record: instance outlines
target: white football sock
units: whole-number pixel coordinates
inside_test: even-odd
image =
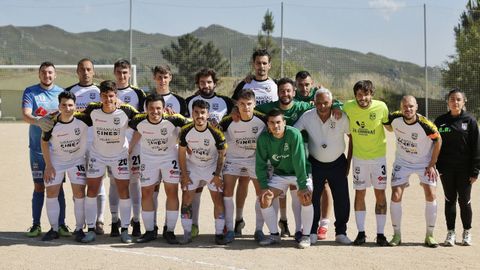
[[[76,221],[76,225],[75,230],[82,230],[85,223],[85,198],[75,198],[74,201],[74,213]],[[98,204],[98,200],[97,198],[97,202]]]
[[[391,201],[390,208],[391,217],[392,227],[393,225],[394,234],[401,235],[401,228],[402,210],[402,206],[401,202],[395,202]]]
[[[233,231],[234,229],[233,216],[234,206],[233,197],[225,197],[223,198],[224,202],[225,220],[225,224],[227,228],[228,231]]]
[[[95,228],[96,217],[97,211],[97,198],[95,197],[87,197],[89,196],[85,197],[85,213],[86,223],[88,228]]]
[[[355,215],[357,230],[360,232],[365,232],[365,221],[366,211],[355,211]]]
[[[121,226],[123,228],[128,228],[130,224],[131,213],[132,209],[131,205],[131,199],[120,199],[119,204],[120,215],[121,223],[122,223]]]
[[[272,206],[271,206],[267,208],[262,208],[261,211],[265,222],[271,234],[275,234],[278,233],[277,218],[276,212]]]
[[[313,215],[314,209],[313,211],[313,206],[312,204],[308,206],[301,206],[301,222],[303,226],[304,229],[302,233],[304,235],[310,235],[310,231],[313,223]]]
[[[425,216],[427,229],[426,230],[427,235],[433,235],[433,233],[436,221],[437,213],[437,201],[435,200],[431,202],[429,202],[427,201],[425,205]]]
[[[290,190],[291,198],[292,202],[291,203],[295,221],[295,232],[301,231],[302,229],[302,214],[301,214],[303,206],[302,208],[302,206],[297,195],[297,190]]]
[[[46,198],[46,202],[47,214],[49,222],[51,226],[54,231],[58,231],[59,224],[58,223],[59,216],[60,212],[60,206],[58,201],[58,197],[54,197],[56,198]]]
[[[174,211],[168,210],[166,212],[166,221],[167,231],[169,231],[173,232],[175,229],[176,224],[178,219],[178,210],[172,210]]]
[[[144,224],[144,226],[146,231],[153,231],[154,229],[154,220],[153,222],[154,216],[154,211],[142,211],[142,217]]]

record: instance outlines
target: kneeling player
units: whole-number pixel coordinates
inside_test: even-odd
[[[192,202],[197,188],[207,184],[214,204],[215,232],[215,242],[218,244],[225,244],[223,232],[225,223],[224,216],[224,208],[222,191],[223,185],[221,174],[224,162],[224,158],[226,146],[224,135],[221,131],[213,127],[208,123],[209,113],[209,103],[200,99],[193,102],[192,109],[192,117],[194,122],[183,127],[178,138],[180,139],[178,157],[181,173],[181,185],[183,192],[182,196],[181,219],[184,232],[184,237],[181,243],[184,244],[191,242],[192,220]],[[187,154],[187,148],[191,149],[191,154]]]
[[[83,235],[82,229],[84,225],[84,208],[85,186],[86,182],[85,175],[85,165],[86,161],[85,156],[87,145],[87,133],[88,125],[91,125],[90,119],[81,113],[75,114],[76,109],[75,102],[76,98],[74,94],[70,92],[63,92],[58,95],[60,114],[55,117],[54,121],[54,125],[52,129],[43,133],[41,145],[41,149],[46,165],[44,173],[44,178],[47,194],[46,205],[48,218],[51,226],[51,230],[43,236],[42,241],[49,241],[58,238],[59,221],[60,206],[58,200],[58,196],[66,172],[71,183],[74,199],[74,210],[76,221],[76,240],[80,240]]]
[[[178,150],[177,146],[178,128],[183,126],[188,122],[185,118],[178,114],[169,116],[163,115],[165,107],[165,102],[162,96],[157,93],[147,96],[145,101],[147,113],[138,115],[130,121],[130,127],[136,131],[133,136],[130,148],[131,150],[140,139],[141,174],[142,198],[142,216],[144,223],[146,232],[143,236],[137,239],[137,242],[144,243],[156,239],[156,233],[154,219],[155,215],[154,196],[155,187],[163,180],[167,198],[166,203],[166,223],[167,229],[164,235],[168,243],[173,244],[178,243],[174,234],[174,230],[178,217],[179,199],[178,201],[178,185],[180,177],[178,165]]]
[[[397,246],[401,244],[401,226],[402,208],[401,203],[403,194],[405,187],[409,186],[409,177],[413,174],[417,174],[424,190],[425,198],[425,216],[427,228],[424,244],[429,247],[435,247],[439,246],[433,236],[433,231],[435,226],[437,209],[436,194],[436,186],[438,175],[435,165],[441,148],[441,137],[434,124],[422,116],[416,113],[418,108],[416,100],[413,96],[404,96],[401,102],[401,112],[396,112],[389,116],[389,125],[384,126],[390,131],[394,130],[397,140],[396,155],[392,175],[392,190],[390,211],[394,234],[393,239],[388,243],[392,246]]]
[[[225,237],[225,242],[232,242],[235,236],[241,236],[241,229],[239,229],[238,224],[244,224],[243,219],[237,219],[235,223],[235,231],[234,233],[233,214],[234,210],[233,195],[237,180],[248,182],[252,178],[255,187],[257,198],[255,206],[256,214],[256,227],[254,236],[255,240],[259,241],[263,239],[263,233],[262,229],[264,223],[260,208],[258,197],[260,194],[260,189],[255,172],[255,158],[256,142],[258,137],[266,127],[265,122],[264,115],[253,111],[256,103],[254,91],[250,89],[246,89],[238,95],[237,104],[241,121],[234,122],[231,116],[226,117],[220,122],[219,126],[225,134],[227,143],[229,147],[226,152],[226,159],[223,172],[224,186],[225,221],[227,229],[227,233]]]
[[[295,185],[298,189],[297,193],[301,205],[301,221],[303,228],[302,235],[298,244],[298,248],[306,248],[310,246],[310,231],[313,221],[313,208],[311,199],[313,186],[311,179],[307,177],[306,160],[305,151],[302,136],[299,130],[287,125],[282,111],[278,109],[273,109],[267,115],[267,121],[268,131],[264,131],[259,137],[257,141],[256,164],[256,173],[262,190],[260,198],[261,211],[270,233],[266,238],[258,243],[263,246],[270,245],[280,242],[280,237],[276,221],[277,219],[276,213],[272,206],[273,199],[286,192],[290,185]],[[268,169],[267,163],[269,160],[273,168],[273,175],[269,180],[267,171]]]

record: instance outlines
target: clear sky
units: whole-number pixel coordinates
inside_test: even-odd
[[[327,46],[349,49],[366,53],[371,52],[398,60],[424,64],[423,19],[423,3],[427,5],[427,65],[441,65],[455,52],[453,28],[458,24],[460,14],[465,8],[467,0],[346,0],[342,1],[326,0],[284,0],[284,37],[300,39]],[[212,24],[218,24],[246,34],[257,35],[266,10],[272,11],[275,19],[275,27],[274,36],[280,36],[281,16],[281,1],[261,0],[243,0],[239,1],[217,0],[133,0],[133,28],[146,33],[159,33],[178,36]],[[110,30],[129,29],[129,0],[41,0],[0,0],[1,13],[0,25],[31,26],[50,24],[74,33],[95,31],[106,28]]]

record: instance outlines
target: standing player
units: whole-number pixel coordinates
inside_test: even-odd
[[[400,107],[401,111],[395,112],[389,116],[389,124],[385,125],[386,129],[395,133],[397,145],[396,152],[391,181],[392,191],[390,209],[392,224],[394,231],[394,235],[389,244],[392,246],[397,246],[401,244],[401,230],[402,208],[401,203],[403,195],[404,189],[409,186],[409,178],[412,174],[416,174],[420,179],[420,183],[424,190],[426,203],[425,208],[426,230],[425,245],[429,247],[435,247],[439,246],[433,236],[433,232],[435,225],[437,212],[436,191],[436,186],[438,175],[435,166],[441,147],[441,138],[434,124],[423,116],[417,114],[418,106],[416,100],[413,96],[404,96],[401,101]]]
[[[365,201],[366,189],[373,185],[376,202],[375,209],[377,228],[377,235],[376,244],[380,246],[387,246],[388,242],[384,235],[384,229],[386,221],[386,214],[387,208],[385,191],[387,183],[386,170],[386,139],[383,125],[388,122],[388,108],[384,102],[371,99],[374,95],[375,90],[372,82],[368,80],[361,80],[356,83],[353,88],[355,99],[347,102],[344,106],[344,110],[349,118],[350,122],[350,130],[353,141],[353,184],[355,191],[355,200],[354,205],[358,234],[353,244],[356,245],[363,245],[366,241],[365,228],[364,229],[365,222],[366,210]]]
[[[116,185],[120,199],[119,204],[119,208],[122,219],[121,230],[121,241],[128,244],[132,241],[128,233],[128,228],[131,215],[131,202],[128,189],[130,176],[128,153],[128,149],[129,145],[125,135],[128,127],[128,121],[134,117],[137,112],[132,106],[126,104],[118,105],[116,84],[112,81],[103,81],[100,85],[100,91],[101,103],[92,103],[85,109],[84,113],[90,116],[93,126],[94,134],[94,138],[87,161],[87,196],[85,200],[85,213],[88,232],[81,242],[87,243],[94,241],[96,235],[94,231],[96,218],[97,200],[96,198],[101,184],[101,180],[104,175],[107,168],[116,182]]]
[[[170,87],[170,83],[172,79],[172,73],[170,68],[167,64],[163,66],[155,66],[152,70],[153,75],[153,79],[155,82],[155,92],[163,97],[165,104],[164,108],[166,113],[175,114],[180,114],[183,116],[188,116],[188,110],[185,99],[171,92]],[[159,183],[155,188],[153,195],[154,205],[154,218],[155,228],[157,228],[157,211],[158,205]],[[168,225],[164,224],[163,229],[163,234],[164,238],[170,237],[166,235]],[[178,194],[176,199],[178,202]]]
[[[326,89],[321,86],[319,87],[314,87],[314,81],[312,77],[308,71],[300,71],[295,75],[296,93],[294,99],[298,101],[308,102],[309,103],[314,104],[315,93],[320,89]],[[329,186],[327,181],[325,181],[324,187],[323,191],[321,195],[321,215],[320,224],[317,232],[318,240],[326,239],[328,228],[330,222],[329,218],[331,210],[330,203],[330,198],[332,198],[332,194]],[[315,208],[315,202],[314,205]]]
[[[41,228],[40,224],[41,214],[44,202],[45,192],[45,188],[43,178],[43,172],[45,168],[45,164],[41,150],[41,135],[42,129],[46,131],[52,128],[53,122],[49,121],[45,122],[41,117],[58,109],[58,95],[64,90],[55,85],[56,72],[54,64],[50,62],[42,62],[39,68],[39,77],[40,83],[29,87],[24,90],[22,100],[22,108],[23,120],[30,124],[29,129],[29,139],[30,165],[34,186],[34,190],[32,200],[32,211],[33,225],[25,235],[29,237],[38,237],[41,233]],[[58,198],[60,206],[59,225],[59,234],[62,236],[69,236],[70,232],[65,224],[65,202],[63,188],[60,188]]]
[[[308,134],[308,142],[309,158],[312,168],[312,175],[314,187],[312,200],[314,208],[314,214],[313,225],[311,229],[312,243],[316,242],[319,237],[318,229],[322,205],[323,201],[320,200],[326,180],[329,181],[332,191],[334,205],[335,219],[335,232],[336,236],[335,241],[342,244],[351,244],[351,240],[347,236],[346,230],[350,212],[350,203],[347,177],[349,170],[352,152],[352,144],[348,119],[345,115],[337,120],[332,115],[332,94],[328,89],[322,88],[317,91],[315,95],[315,103],[316,109],[309,110],[302,115],[295,125],[299,130],[304,131]],[[346,159],[344,154],[345,150],[345,133],[349,138],[349,142]]]
[[[84,201],[86,180],[85,175],[87,139],[87,135],[88,125],[91,125],[90,119],[83,114],[79,113],[74,115],[76,109],[75,104],[75,96],[73,93],[64,91],[58,95],[60,114],[54,117],[54,125],[52,129],[43,133],[41,145],[41,148],[45,163],[44,179],[47,193],[46,205],[48,218],[52,229],[42,237],[43,242],[59,238],[59,223],[60,205],[58,201],[58,195],[66,173],[71,182],[73,197],[74,195],[74,210],[76,221],[76,240],[83,238],[83,227],[85,223]]]
[[[143,236],[137,239],[137,242],[144,243],[156,239],[155,220],[155,208],[154,195],[155,189],[159,184],[160,180],[163,180],[166,196],[166,224],[167,228],[164,234],[164,237],[170,245],[178,243],[174,234],[174,231],[178,216],[179,203],[178,198],[178,185],[180,177],[178,165],[178,149],[177,145],[178,129],[187,123],[186,119],[182,116],[178,114],[174,115],[164,115],[165,102],[162,96],[155,93],[147,96],[145,102],[147,114],[139,114],[129,122],[129,126],[136,131],[133,136],[130,149],[140,140],[142,200],[142,216],[144,223],[146,232]]]
[[[253,78],[249,77],[244,81],[240,82],[235,89],[231,99],[238,100],[238,97],[244,89],[251,89],[254,91],[256,100],[256,106],[270,102],[278,101],[277,85],[275,81],[269,77],[269,71],[271,68],[271,55],[266,49],[257,49],[252,55],[251,64],[255,74],[254,74]],[[239,181],[238,183],[236,195],[236,211],[235,234],[242,235],[241,231],[245,225],[243,218],[243,209],[248,193],[248,186],[249,182],[245,181]],[[282,205],[283,209],[286,209],[286,200],[282,198]],[[288,226],[286,228],[289,236]]]
[[[208,122],[216,128],[221,119],[232,111],[233,103],[231,99],[229,98],[215,93],[215,89],[218,81],[215,70],[208,68],[204,68],[195,74],[195,81],[198,88],[197,94],[191,96],[186,99],[189,115],[191,117],[193,117],[193,103],[197,100],[203,100],[209,104],[209,115]],[[192,236],[197,237],[199,230],[198,223],[201,194],[203,187],[201,187],[197,190],[193,200],[192,206],[193,210],[192,219],[193,219]]]
[[[225,240],[228,243],[233,241],[235,237],[233,219],[234,210],[233,195],[237,180],[249,182],[252,178],[255,188],[257,197],[255,205],[256,219],[256,225],[254,237],[257,241],[263,240],[263,219],[260,209],[259,200],[260,190],[255,172],[255,158],[256,142],[258,137],[266,127],[264,115],[254,112],[255,104],[255,95],[252,89],[246,89],[238,95],[237,105],[241,121],[234,122],[231,116],[227,116],[221,121],[219,126],[225,134],[226,141],[229,146],[226,153],[226,159],[223,172],[224,186],[225,221],[227,229]]]
[[[100,102],[100,91],[97,85],[92,82],[95,74],[93,61],[87,58],[83,58],[78,62],[76,71],[79,81],[78,83],[66,88],[65,91],[68,91],[74,94],[76,98],[75,104],[78,111],[82,112],[90,102]],[[104,235],[104,214],[106,198],[105,186],[102,184],[97,199],[97,203],[98,207],[97,212],[97,219],[95,229],[97,235]],[[91,145],[93,141],[93,131],[90,127],[88,130],[88,141],[87,145]],[[115,195],[111,195],[118,197],[116,190],[115,191]],[[74,231],[74,235],[76,235],[76,231]]]
[[[281,240],[278,232],[276,212],[272,206],[273,199],[283,193],[285,193],[290,185],[294,185],[298,187],[297,195],[301,204],[301,222],[307,233],[302,235],[298,242],[298,248],[307,248],[311,243],[308,228],[311,228],[313,220],[313,208],[311,200],[312,182],[307,176],[305,151],[302,136],[299,130],[289,126],[287,126],[281,110],[277,109],[273,109],[267,115],[267,119],[268,131],[264,131],[259,137],[257,141],[256,162],[256,172],[261,189],[260,202],[262,214],[271,234],[258,243],[263,246],[277,243]],[[268,161],[273,166],[273,174],[270,178],[268,174]]]
[[[254,91],[257,105],[273,102],[278,100],[277,90],[277,86],[274,80],[269,77],[268,73],[271,68],[271,56],[267,50],[263,49],[255,50],[252,56],[252,66],[255,72],[254,77],[250,82],[243,81],[238,84],[234,91],[232,98],[233,100],[237,100],[240,93],[245,89],[251,89]]]
[[[165,108],[171,113],[175,113],[180,114],[184,116],[188,115],[188,109],[184,98],[171,92],[170,87],[170,83],[172,79],[172,73],[170,67],[167,65],[163,66],[156,66],[152,69],[153,77],[155,84],[155,92],[163,97],[165,104]]]
[[[140,89],[135,87],[130,84],[131,74],[131,64],[126,60],[122,59],[114,62],[114,73],[118,90],[117,94],[119,99],[125,103],[130,105],[140,112],[142,112],[144,108],[145,93]],[[141,189],[139,181],[140,177],[140,163],[139,146],[137,145],[131,152],[129,156],[129,164],[131,173],[130,178],[129,190],[132,203],[133,217],[130,224],[133,226],[132,235],[136,237],[141,236],[139,217],[140,217],[141,205]],[[112,227],[111,236],[119,236],[118,228],[121,223],[118,219],[118,214],[116,215],[112,211]],[[126,133],[127,139],[129,142],[131,140],[133,133],[133,129],[128,129]]]
[[[197,188],[206,184],[208,186],[214,206],[215,230],[215,242],[218,244],[225,244],[223,230],[225,225],[223,197],[222,193],[223,183],[221,176],[222,169],[224,164],[224,158],[226,147],[225,138],[222,132],[214,127],[208,121],[209,117],[209,103],[203,100],[195,100],[192,105],[192,117],[194,122],[183,127],[179,136],[179,162],[181,174],[181,185],[183,192],[182,197],[181,216],[181,220],[184,231],[184,237],[181,243],[184,244],[191,242],[192,235],[192,202]],[[191,154],[187,154],[187,147],[191,150]]]

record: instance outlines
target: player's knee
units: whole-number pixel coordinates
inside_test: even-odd
[[[43,183],[34,183],[34,191],[37,192],[43,192],[45,191],[45,187]]]

